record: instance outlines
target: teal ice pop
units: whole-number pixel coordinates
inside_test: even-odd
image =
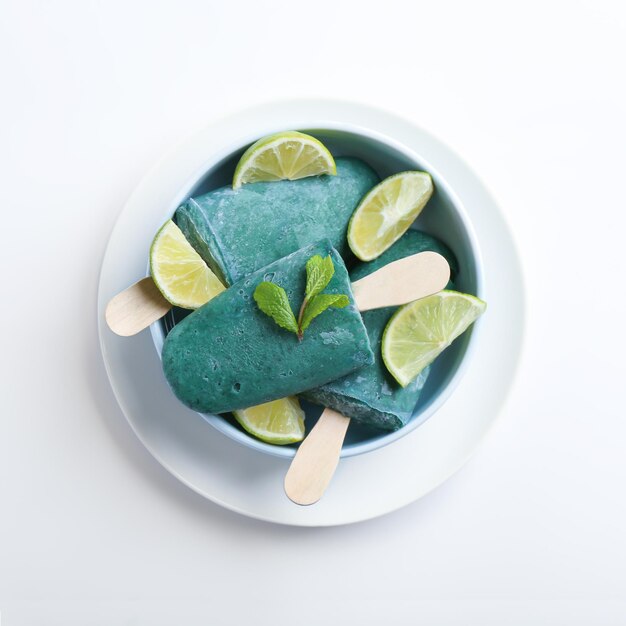
[[[293,181],[263,182],[247,184],[235,191],[230,187],[220,188],[198,197],[189,199],[177,209],[174,219],[189,242],[225,284],[230,285],[258,269],[305,246],[327,238],[345,260],[352,258],[346,239],[347,226],[353,212],[361,199],[379,180],[377,174],[364,162],[356,158],[336,158],[337,174],[316,176]]]
[[[381,356],[381,344],[383,331],[397,307],[387,307],[361,313],[374,355],[374,362],[349,375],[305,392],[300,395],[310,401],[333,409],[350,418],[379,429],[396,430],[405,425],[410,419],[430,372],[430,366],[426,368],[405,388],[401,387],[387,371]],[[349,275],[354,283],[393,261],[428,250],[437,252],[447,258],[453,277],[457,267],[454,256],[447,246],[428,234],[410,229],[394,245],[373,261],[356,265]]]
[[[322,385],[372,363],[374,358],[361,316],[355,305],[348,272],[342,259],[329,240],[309,245],[248,275],[195,311],[175,326],[167,336],[162,349],[163,370],[171,388],[180,401],[192,409],[204,413],[223,413],[256,405]],[[307,260],[316,255],[331,257],[336,270],[324,293],[349,295],[350,304],[344,308],[330,308],[313,320],[300,342],[294,334],[280,327],[259,309],[253,297],[256,288],[262,281],[270,281],[284,288],[293,310],[297,311],[305,292]]]

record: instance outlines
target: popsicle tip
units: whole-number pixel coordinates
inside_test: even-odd
[[[146,277],[111,298],[106,307],[104,314],[106,322],[111,331],[120,336],[127,337],[136,334],[164,315],[171,308],[171,304],[165,300],[158,290],[151,277]]]
[[[304,488],[300,480],[293,480],[293,474],[289,472],[285,477],[283,485],[285,493],[292,502],[300,506],[309,506],[318,502],[321,498],[323,492],[321,493]]]

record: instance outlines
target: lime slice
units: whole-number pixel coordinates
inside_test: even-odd
[[[236,189],[246,183],[276,181],[285,179],[292,180],[324,174],[336,175],[336,165],[330,152],[320,141],[309,135],[295,131],[287,131],[268,136],[261,139],[248,148],[241,158],[234,173],[233,188]]]
[[[173,221],[169,220],[160,229],[153,240],[150,251],[150,269],[153,280],[165,298],[173,305],[188,309],[196,309],[225,289],[223,285],[185,238],[183,234]]]
[[[486,303],[474,296],[453,291],[442,291],[436,294],[426,297],[403,306],[392,316],[384,331],[382,341],[382,356],[387,369],[404,388],[428,365],[476,320],[486,310]]]
[[[369,261],[378,257],[405,233],[423,209],[433,193],[433,184],[429,173],[417,171],[409,171],[396,174],[384,180],[367,193],[354,211],[348,227],[348,243],[354,254],[362,261]]]
[[[254,436],[268,443],[282,445],[298,442],[303,440],[305,432],[304,425],[304,413],[296,397],[287,397],[270,402],[233,412],[236,419],[245,430]]]

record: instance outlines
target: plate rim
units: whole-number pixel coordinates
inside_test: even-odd
[[[261,104],[221,117],[177,146],[157,162],[141,181],[131,195],[117,218],[104,254],[100,274],[98,294],[98,328],[103,359],[109,380],[118,404],[136,436],[161,465],[190,488],[204,497],[224,507],[246,516],[271,522],[303,526],[322,526],[346,524],[373,518],[398,509],[420,498],[446,480],[462,467],[484,439],[501,413],[516,378],[521,357],[526,315],[525,293],[522,268],[514,235],[491,193],[466,163],[439,139],[420,128],[410,121],[381,109],[362,104],[330,99],[295,99]],[[480,435],[469,447],[465,454],[459,455],[440,479],[431,481],[429,486],[413,497],[376,511],[344,517],[333,512],[324,519],[285,519],[278,515],[269,515],[236,505],[197,485],[180,471],[146,440],[145,435],[129,414],[129,409],[114,380],[115,375],[108,360],[110,333],[103,322],[103,308],[108,297],[103,288],[107,266],[116,232],[126,213],[133,210],[134,205],[150,185],[155,176],[165,168],[170,168],[174,162],[189,145],[205,137],[210,129],[247,119],[268,117],[278,111],[295,116],[322,109],[327,113],[340,116],[348,111],[353,115],[358,112],[362,119],[370,119],[373,123],[408,128],[428,139],[441,151],[456,160],[457,164],[489,200],[499,217],[512,245],[509,250],[517,274],[518,298],[518,319],[520,323],[517,335],[516,355],[499,406]],[[457,198],[459,205],[465,209],[470,226],[474,227],[474,222],[468,214],[467,203],[463,198]],[[262,454],[236,442],[236,445],[253,455]],[[488,296],[490,289],[490,280],[485,278],[483,292]],[[457,188],[449,183],[449,191],[458,197]],[[187,177],[188,181],[197,181],[197,173]],[[357,459],[366,460],[370,455],[358,455]],[[480,335],[484,335],[481,322],[478,328]],[[469,360],[474,361],[475,354],[468,354]],[[424,151],[414,151],[422,157]],[[450,177],[440,175],[445,182]],[[404,439],[414,435],[417,430],[409,434]],[[404,146],[413,151],[407,142]],[[424,161],[431,161],[425,155]],[[436,420],[436,414],[429,421]],[[482,253],[480,244],[477,249]],[[445,404],[439,411],[445,410]]]

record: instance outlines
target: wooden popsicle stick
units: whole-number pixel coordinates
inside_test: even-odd
[[[147,277],[132,285],[112,298],[106,307],[105,318],[110,329],[117,334],[123,336],[130,336],[135,334],[147,327],[155,321],[159,319],[170,310],[172,305],[164,298],[151,277]]]
[[[390,263],[369,275],[353,283],[352,288],[356,304],[359,310],[363,311],[390,306],[398,306],[421,298],[443,289],[450,279],[450,266],[444,257],[436,252],[425,251]]]
[[[434,252],[426,251],[391,263],[362,279],[351,284],[357,308],[362,311],[407,303],[435,292],[442,288],[433,289],[433,285],[448,284],[450,270],[445,258]],[[112,331],[121,336],[130,336],[139,332],[167,313],[171,306],[163,297],[150,277],[146,277],[115,296],[108,304],[105,315],[108,324]],[[419,281],[412,280],[414,276],[424,277]]]
[[[316,503],[325,492],[335,472],[350,419],[327,407],[320,417],[317,423],[299,447],[284,480],[284,488],[287,495],[294,503],[301,505],[310,505]]]
[[[404,304],[438,292],[447,285],[450,275],[450,268],[445,258],[435,252],[423,252],[396,261],[352,284],[355,300],[360,311]],[[314,504],[322,497],[333,476],[339,461],[341,450],[350,419],[327,407],[315,426],[298,448],[284,480],[284,488],[287,495],[294,503],[301,505]]]

